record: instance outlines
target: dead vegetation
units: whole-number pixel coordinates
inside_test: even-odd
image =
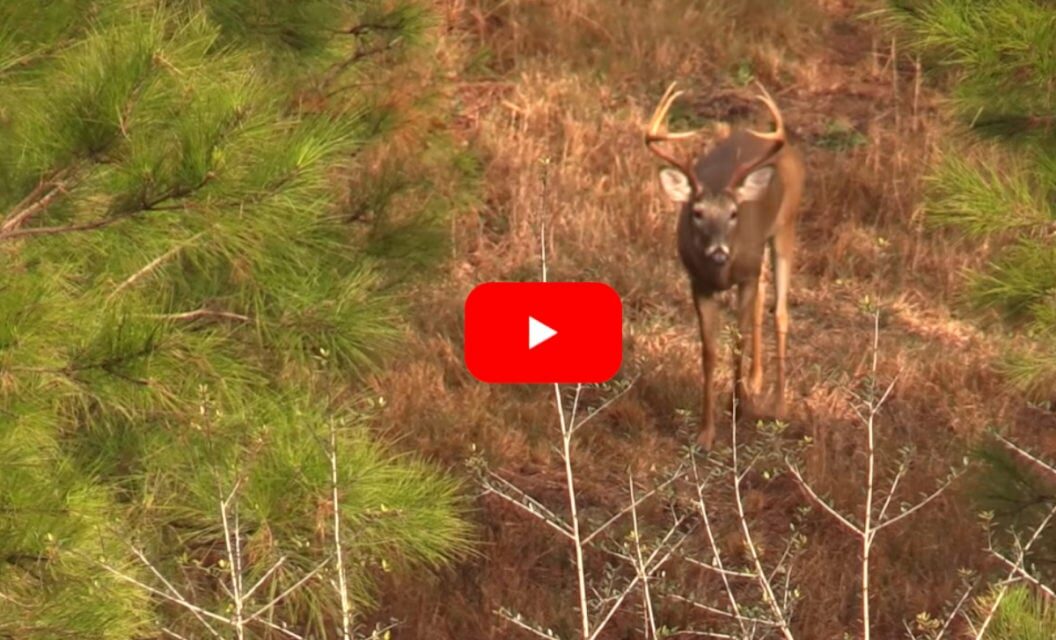
[[[841,510],[860,504],[863,440],[844,390],[869,372],[870,308],[881,308],[879,378],[897,380],[876,433],[880,459],[897,460],[902,447],[913,447],[915,464],[900,483],[907,499],[931,492],[986,426],[1000,424],[1016,433],[1035,419],[989,368],[993,352],[984,335],[956,317],[958,271],[978,258],[974,251],[922,223],[918,209],[919,179],[944,130],[933,93],[922,82],[919,67],[874,23],[859,16],[874,3],[833,0],[637,1],[438,0],[470,63],[458,83],[460,135],[483,156],[487,201],[478,211],[460,213],[454,223],[455,249],[448,273],[420,290],[404,357],[372,381],[386,403],[380,428],[415,450],[455,467],[475,455],[543,503],[560,509],[564,474],[552,444],[555,424],[551,388],[486,386],[471,379],[461,362],[461,305],[467,292],[479,282],[537,278],[539,230],[545,225],[551,280],[604,280],[624,298],[626,350],[620,381],[637,380],[579,441],[577,481],[584,518],[625,503],[628,471],[645,482],[670,467],[693,437],[699,380],[699,345],[687,286],[675,254],[673,212],[657,186],[655,162],[642,146],[640,131],[652,104],[672,79],[690,91],[679,117],[699,126],[720,119],[761,121],[745,85],[754,76],[776,97],[809,169],[791,296],[789,439],[809,437],[802,473]],[[574,630],[575,579],[563,540],[498,499],[478,501],[479,557],[453,570],[387,586],[382,614],[403,620],[396,637],[432,639],[517,637],[518,632],[493,613],[503,605]],[[924,610],[936,614],[960,593],[959,567],[978,569],[986,559],[984,535],[956,487],[918,515],[891,527],[872,549],[875,637],[901,637],[904,622]],[[803,599],[791,624],[802,638],[837,638],[858,627],[858,546],[823,514],[811,513],[802,524],[809,541],[795,569]],[[745,496],[758,536],[778,541],[803,502],[793,478],[751,479]],[[707,579],[688,571],[682,577],[691,588],[708,587]],[[665,613],[685,623],[698,613],[673,608]],[[719,389],[729,390],[729,367],[722,360]],[[586,403],[611,395],[605,388],[590,390]],[[719,535],[735,533],[735,522],[719,522]],[[889,465],[876,471],[888,483],[896,469]],[[617,624],[609,637],[626,637]]]

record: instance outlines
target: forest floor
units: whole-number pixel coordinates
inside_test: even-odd
[[[699,406],[699,341],[685,277],[675,256],[674,209],[659,190],[656,161],[641,144],[641,128],[668,82],[676,79],[687,92],[678,117],[695,124],[720,119],[766,126],[747,80],[756,77],[774,94],[809,168],[791,294],[787,441],[810,440],[802,453],[803,474],[835,505],[847,513],[862,513],[866,442],[851,392],[870,373],[874,307],[880,312],[877,382],[895,386],[877,421],[878,485],[888,487],[905,446],[914,460],[894,500],[911,502],[936,488],[991,426],[1012,434],[1028,446],[1055,446],[1038,440],[1056,421],[1009,390],[992,365],[998,347],[957,306],[961,272],[980,258],[971,245],[925,223],[921,208],[922,179],[951,129],[938,108],[940,97],[884,25],[862,14],[877,3],[830,0],[657,0],[653,2],[439,0],[448,36],[472,62],[457,81],[458,135],[482,155],[485,205],[455,218],[453,257],[437,281],[417,292],[403,355],[371,380],[374,393],[386,399],[376,427],[404,450],[417,452],[465,476],[479,542],[476,554],[448,570],[386,582],[378,615],[400,619],[395,637],[427,640],[530,637],[494,613],[504,606],[568,637],[578,624],[572,545],[546,525],[476,486],[466,461],[476,459],[559,514],[568,512],[553,387],[491,386],[474,381],[462,365],[462,304],[467,293],[482,281],[538,279],[541,229],[545,231],[551,280],[602,280],[624,298],[625,364],[613,384],[584,390],[584,403],[594,406],[627,387],[576,439],[574,459],[579,500],[587,521],[628,505],[627,475],[647,488],[678,462],[694,438]],[[963,590],[960,570],[986,567],[985,538],[961,480],[930,505],[877,536],[872,560],[873,626],[877,638],[906,637],[903,625],[923,611],[937,617]],[[791,625],[799,638],[823,639],[859,635],[859,548],[855,538],[820,510],[802,511],[807,499],[788,473],[746,479],[748,517],[770,563],[782,547],[793,518],[807,540],[790,577],[801,593]],[[716,620],[671,601],[660,611],[673,626],[705,628]],[[629,605],[603,638],[638,637],[642,613]],[[726,553],[743,555],[734,521],[719,505],[717,528]],[[693,572],[671,570],[679,587],[697,593],[718,584]],[[730,391],[728,358],[721,359],[719,389]],[[589,571],[601,575],[605,558],[588,558]],[[757,427],[745,421],[740,428],[749,437]],[[719,442],[729,445],[728,418]],[[769,322],[763,335],[771,352]]]

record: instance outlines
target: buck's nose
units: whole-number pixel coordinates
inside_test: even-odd
[[[720,246],[712,249],[707,253],[708,257],[716,264],[723,264],[728,261],[729,255],[728,249]]]

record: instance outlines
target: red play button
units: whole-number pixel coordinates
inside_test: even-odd
[[[470,373],[485,383],[600,383],[611,379],[619,369],[622,358],[622,304],[616,292],[607,285],[595,282],[514,283],[509,281],[480,284],[468,296],[465,303],[465,361]]]

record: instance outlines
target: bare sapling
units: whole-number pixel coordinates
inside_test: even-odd
[[[870,584],[871,553],[877,533],[909,517],[942,495],[963,472],[963,468],[953,470],[933,492],[894,515],[889,512],[900,483],[908,469],[909,462],[905,458],[901,461],[886,492],[878,491],[876,484],[876,426],[878,414],[891,396],[898,379],[897,375],[881,392],[877,384],[879,349],[879,311],[874,311],[873,318],[872,362],[864,396],[857,397],[863,407],[855,409],[865,431],[866,445],[864,501],[861,516],[846,515],[826,502],[804,477],[798,467],[789,459],[787,465],[807,497],[849,532],[860,540],[860,583],[861,637],[865,640],[871,639]]]

